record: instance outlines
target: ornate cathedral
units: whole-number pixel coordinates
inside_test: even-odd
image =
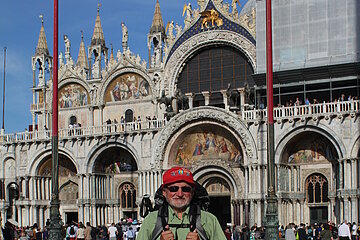
[[[147,193],[152,200],[155,192],[162,182],[162,173],[174,165],[185,166],[193,172],[196,180],[207,189],[211,202],[209,210],[217,216],[222,226],[233,224],[263,225],[267,203],[267,145],[265,29],[265,0],[250,0],[242,7],[237,0],[197,0],[197,6],[185,5],[183,10],[184,22],[163,24],[159,1],[154,2],[154,16],[147,37],[148,59],[143,59],[128,46],[128,33],[126,25],[122,24],[122,49],[115,51],[106,44],[102,27],[100,9],[94,9],[95,24],[91,40],[82,39],[77,60],[70,53],[70,36],[64,36],[65,51],[59,54],[59,183],[60,213],[64,222],[76,221],[89,222],[93,225],[107,224],[129,218],[141,220],[138,209],[142,198]],[[359,21],[360,3],[355,0],[290,0],[286,1],[273,1],[274,78],[275,157],[276,190],[279,224],[324,222],[328,220],[338,223],[345,219],[352,222],[359,220],[360,175],[359,154],[360,141],[359,112],[359,48],[360,44]],[[53,57],[49,51],[44,26],[42,22],[36,50],[32,58],[33,84],[32,89],[33,97],[31,106],[32,124],[25,132],[0,135],[0,206],[3,222],[12,218],[23,226],[38,224],[43,227],[50,215],[51,181],[52,77]]]

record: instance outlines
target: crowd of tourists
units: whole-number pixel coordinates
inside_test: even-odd
[[[91,226],[89,222],[86,223],[86,227],[82,222],[77,223],[75,221],[65,225],[62,230],[61,235],[64,240],[135,240],[140,228],[140,224],[136,221],[138,220],[124,219],[120,222],[116,224],[114,223],[106,225]],[[30,227],[17,227],[11,223],[7,222],[3,229],[3,238],[0,237],[0,240],[47,240],[49,237],[49,233],[47,225],[42,230],[36,223]]]

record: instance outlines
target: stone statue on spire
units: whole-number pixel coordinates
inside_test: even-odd
[[[128,31],[127,27],[126,27],[124,22],[121,23],[122,29],[122,44],[123,52],[125,52],[127,50],[128,46]]]

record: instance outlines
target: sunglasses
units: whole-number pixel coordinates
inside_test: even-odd
[[[171,192],[176,192],[180,189],[178,188],[181,188],[182,192],[186,192],[187,193],[191,192],[192,188],[188,186],[181,186],[183,187],[175,186],[171,186],[166,188]]]

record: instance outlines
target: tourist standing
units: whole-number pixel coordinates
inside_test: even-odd
[[[344,221],[340,226],[338,230],[338,232],[339,240],[350,240],[351,238],[350,229],[348,225],[346,220],[344,220]]]

